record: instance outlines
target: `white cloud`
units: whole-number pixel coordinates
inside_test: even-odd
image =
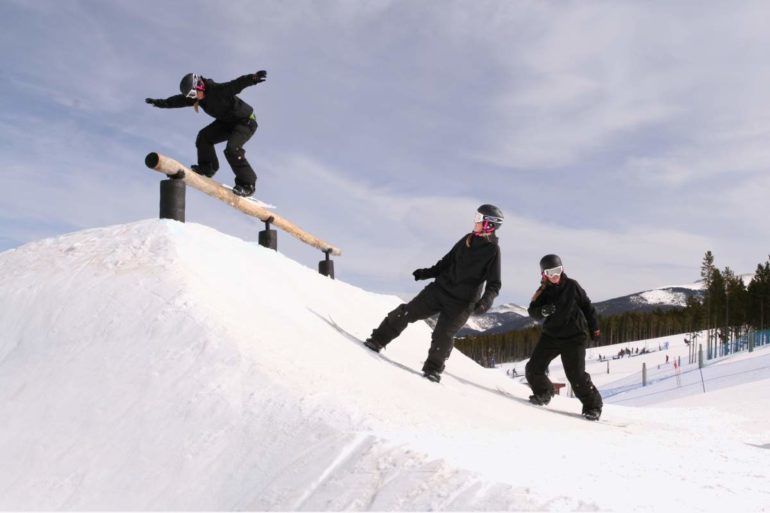
[[[500,65],[508,72],[498,94],[491,100],[489,143],[479,157],[505,167],[523,168],[563,166],[575,167],[618,146],[638,140],[636,152],[656,154],[657,149],[638,136],[640,131],[665,131],[673,144],[699,142],[708,145],[711,134],[748,123],[759,124],[765,132],[770,116],[758,78],[767,76],[769,69],[746,44],[766,46],[770,37],[755,19],[766,11],[762,4],[743,4],[741,9],[726,5],[695,6],[690,4],[581,2],[553,5],[546,15],[534,17],[529,40],[524,43],[505,33],[504,27],[496,27],[495,35],[509,51]],[[720,148],[725,154],[731,148]]]

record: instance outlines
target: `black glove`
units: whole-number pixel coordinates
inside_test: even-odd
[[[261,70],[259,71],[253,75],[255,84],[260,83],[266,80],[267,74],[266,70]]]
[[[146,103],[156,107],[158,107],[159,104],[159,100],[157,100],[150,98],[146,98],[145,101]]]
[[[486,313],[490,309],[492,302],[486,298],[483,297],[475,304],[473,312],[474,315],[480,315]]]
[[[413,275],[416,282],[417,281],[424,280],[432,278],[428,269],[418,269],[412,272]]]
[[[541,314],[543,317],[547,317],[555,313],[557,307],[553,304],[548,304],[541,307]]]
[[[599,329],[596,329],[591,333],[591,337],[592,341],[597,342],[599,342],[601,337],[601,333]]]

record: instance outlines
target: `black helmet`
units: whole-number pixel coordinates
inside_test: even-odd
[[[200,85],[202,79],[201,75],[196,74],[192,73],[187,73],[182,79],[180,83],[180,90],[182,94],[189,98],[196,98],[196,90],[202,90],[202,87]]]
[[[496,206],[489,204],[485,204],[478,207],[476,215],[475,222],[480,223],[484,223],[485,227],[484,230],[491,232],[496,230],[502,225],[504,218],[502,211]]]
[[[559,256],[555,254],[548,254],[541,258],[540,263],[540,270],[545,271],[546,269],[550,269],[563,266],[562,262]]]

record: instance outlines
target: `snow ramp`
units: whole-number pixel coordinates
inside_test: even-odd
[[[601,494],[607,485],[628,491],[620,474],[603,480],[610,465],[648,449],[638,436],[632,453],[624,454],[635,428],[630,411],[608,423],[591,424],[577,417],[577,401],[557,398],[548,412],[524,404],[529,391],[496,371],[481,368],[455,350],[441,384],[430,383],[418,373],[429,347],[430,329],[423,323],[412,324],[381,358],[359,343],[400,299],[371,293],[326,277],[275,252],[200,225],[164,220],[147,221],[89,230],[28,244],[0,255],[0,510],[485,510],[605,509],[614,502]],[[644,491],[623,500],[628,509],[650,506]],[[614,446],[611,454],[596,453],[596,437]],[[654,467],[645,469],[645,486],[656,486]],[[669,444],[659,429],[649,447]]]

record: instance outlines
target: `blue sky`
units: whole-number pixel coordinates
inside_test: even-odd
[[[411,270],[434,264],[471,225],[476,206],[490,202],[502,207],[507,220],[500,233],[504,262],[501,301],[526,304],[538,281],[538,258],[556,251],[595,301],[654,287],[695,282],[704,252],[711,249],[719,266],[750,273],[769,256],[770,131],[770,5],[763,2],[335,1],[255,1],[197,2],[1,0],[0,17],[4,86],[0,101],[0,250],[61,233],[157,217],[159,175],[143,167],[145,153],[155,150],[190,165],[195,159],[194,136],[212,119],[191,109],[161,110],[144,105],[143,98],[175,95],[181,75],[193,71],[221,81],[266,68],[269,80],[240,94],[254,108],[261,127],[245,149],[259,177],[256,197],[277,205],[281,214],[344,251],[336,261],[337,277],[370,290],[409,297],[424,285],[412,282]],[[253,240],[263,224],[190,189],[186,219]],[[279,250],[312,267],[323,255],[285,235],[279,237]],[[233,184],[219,147],[223,167],[214,178]]]

